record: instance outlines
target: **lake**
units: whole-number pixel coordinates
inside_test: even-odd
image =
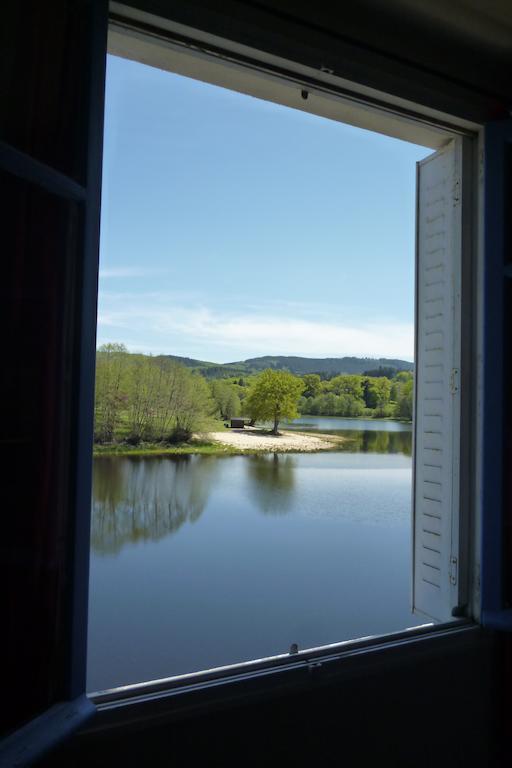
[[[248,456],[100,457],[94,460],[88,660],[88,691],[176,675],[287,652],[294,642],[303,649],[364,636],[392,632],[423,623],[410,612],[411,532],[411,425],[388,421],[370,422],[337,418],[303,417],[293,428],[347,435],[342,451],[307,454],[284,454]]]

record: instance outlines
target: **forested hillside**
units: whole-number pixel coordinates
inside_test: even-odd
[[[386,371],[381,375],[393,374],[399,371],[413,371],[413,363],[401,359],[348,357],[336,358],[310,358],[294,356],[265,356],[222,364],[196,360],[189,358],[169,355],[165,358],[174,360],[196,370],[208,378],[225,378],[238,375],[248,375],[260,372],[269,368],[280,370],[285,370],[298,375],[316,373],[325,378],[334,375],[341,374],[378,375],[379,370]]]

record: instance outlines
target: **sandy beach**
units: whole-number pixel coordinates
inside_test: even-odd
[[[316,435],[287,431],[283,431],[278,435],[272,435],[267,431],[252,427],[247,427],[243,429],[233,429],[223,432],[211,432],[206,435],[208,439],[243,450],[251,450],[275,452],[312,452],[333,449],[344,439],[330,435]]]

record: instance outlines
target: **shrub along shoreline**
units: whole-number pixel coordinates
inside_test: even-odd
[[[173,445],[166,443],[142,443],[136,446],[126,443],[94,444],[93,457],[111,456],[131,456],[135,457],[142,456],[164,456],[169,455],[173,456],[186,455],[236,455],[241,452],[230,446],[210,441],[191,440],[190,442]]]

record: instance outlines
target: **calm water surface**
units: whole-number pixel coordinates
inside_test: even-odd
[[[292,422],[286,424],[286,429],[298,429],[302,431],[310,431],[334,433],[346,433],[350,431],[356,431],[361,432],[365,431],[376,432],[384,431],[387,433],[411,433],[412,427],[411,423],[407,422],[375,419],[362,419],[339,417],[311,416],[304,415]]]
[[[354,420],[305,417],[297,428],[344,433],[349,439],[341,452],[223,457],[203,456],[153,458],[97,457],[94,470],[89,631],[88,690],[93,690],[185,673],[288,651],[293,642],[302,649],[363,636],[395,631],[422,623],[410,613],[410,503],[411,491],[410,426],[391,422],[365,422]]]

